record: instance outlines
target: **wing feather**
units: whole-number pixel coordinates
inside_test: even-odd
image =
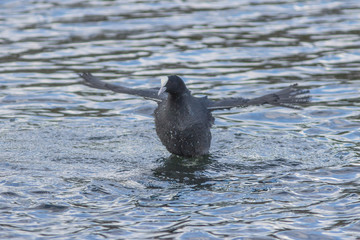
[[[114,92],[127,94],[139,96],[144,98],[158,102],[162,101],[166,98],[166,94],[161,94],[163,95],[158,96],[158,90],[154,89],[140,89],[130,88],[115,84],[107,83],[103,81],[102,81],[95,77],[90,73],[84,72],[85,73],[80,73],[79,76],[84,80],[83,83],[84,84],[90,87],[99,89],[110,90]]]
[[[276,106],[281,106],[296,109],[301,109],[300,105],[307,104],[310,100],[310,95],[303,95],[309,93],[309,90],[299,89],[297,83],[290,86],[274,93],[269,94],[259,97],[250,99],[242,98],[225,98],[218,100],[208,100],[207,108],[212,111],[216,110],[229,109],[235,107],[245,107],[253,105],[257,105],[270,104]]]

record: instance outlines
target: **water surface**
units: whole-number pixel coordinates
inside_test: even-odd
[[[360,236],[359,172],[360,126],[359,96],[360,84],[360,4],[356,0],[334,1],[269,1],[265,0],[231,1],[107,1],[58,1],[0,1],[0,167],[0,238],[5,239],[107,239],[177,238],[182,239],[354,239]],[[312,103],[300,110],[263,106],[214,112],[216,119],[210,156],[196,159],[184,159],[171,156],[161,144],[155,133],[152,113],[156,105],[140,98],[88,88],[80,83],[77,72],[88,71],[105,80],[133,87],[158,87],[161,75],[177,74],[183,77],[194,94],[215,99],[234,96],[255,97],[297,83],[311,91]]]

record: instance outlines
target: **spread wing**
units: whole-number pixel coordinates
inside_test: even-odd
[[[144,98],[158,102],[160,102],[166,98],[167,96],[166,94],[162,94],[158,97],[158,89],[140,89],[130,88],[114,84],[104,82],[95,77],[90,73],[85,72],[78,75],[84,80],[82,83],[90,87],[101,89],[114,91],[114,92],[127,94],[139,96]]]
[[[297,109],[301,109],[300,105],[310,102],[310,96],[303,94],[307,94],[310,92],[307,90],[299,89],[297,83],[290,86],[274,93],[265,95],[260,97],[250,99],[242,98],[226,98],[218,100],[208,100],[207,108],[212,111],[214,110],[229,109],[235,107],[245,107],[255,105],[270,104],[276,106],[280,106]]]

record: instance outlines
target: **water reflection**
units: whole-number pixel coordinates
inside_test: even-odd
[[[180,183],[184,183],[190,185],[195,185],[195,187],[204,187],[203,183],[204,184],[212,179],[206,174],[207,167],[217,161],[213,157],[209,155],[193,158],[188,158],[172,155],[166,158],[161,158],[156,161],[161,165],[153,170],[154,177],[155,176],[163,181],[175,181]]]

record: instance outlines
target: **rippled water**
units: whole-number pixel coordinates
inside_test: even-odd
[[[155,238],[204,239],[354,239],[360,236],[360,130],[360,70],[360,5],[357,0],[277,1],[260,0],[230,1],[148,1],[22,0],[17,1],[3,0],[0,4],[0,211],[0,239],[37,239],[100,239],[109,238],[132,239]],[[184,78],[194,94],[217,98],[234,96],[253,97],[296,83],[311,91],[312,102],[302,110],[296,110],[265,106],[214,112],[216,119],[210,157],[186,159],[170,156],[155,135],[152,113],[156,104],[136,97],[91,89],[81,84],[76,72],[89,71],[103,79],[134,87],[155,87],[159,85],[159,77],[168,74],[178,74]]]

